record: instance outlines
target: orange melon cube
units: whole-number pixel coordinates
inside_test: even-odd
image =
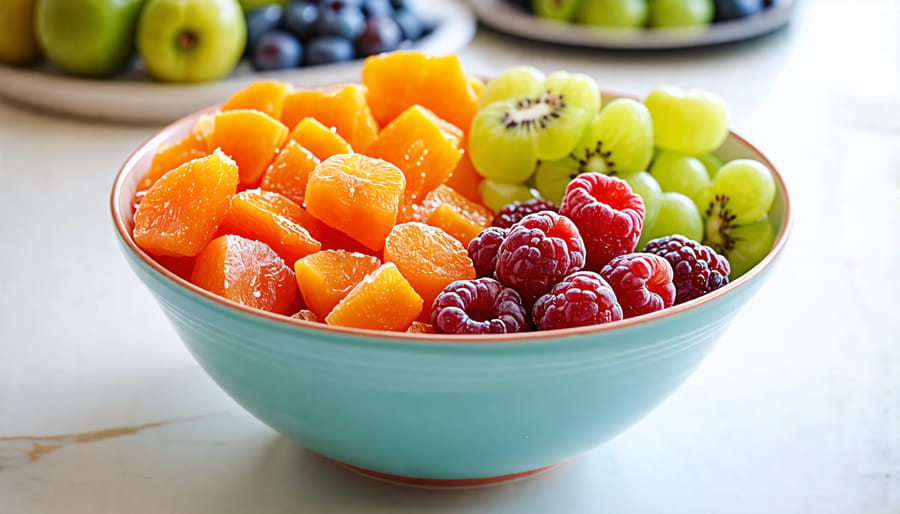
[[[447,121],[467,132],[477,106],[477,85],[472,83],[464,72],[458,55],[434,56],[416,51],[398,51],[365,58],[362,69],[362,82],[368,91],[368,100],[373,115],[380,126],[384,127],[406,109],[414,105],[421,105]]]
[[[207,147],[209,151],[220,148],[237,162],[240,174],[240,183],[246,187],[255,187],[263,173],[276,156],[277,152],[287,140],[290,131],[281,122],[260,111],[248,109],[239,109],[216,113],[212,118],[213,128],[206,138]]]
[[[430,225],[440,228],[460,242],[463,246],[467,247],[471,240],[481,232],[488,225],[482,225],[474,222],[448,204],[441,204],[428,215],[426,222]]]
[[[291,309],[298,290],[293,272],[271,248],[261,242],[234,235],[224,235],[212,240],[197,256],[191,276],[192,283],[215,294],[250,307],[281,314],[287,314]]]
[[[220,110],[224,111],[244,109],[251,109],[263,112],[273,118],[280,120],[285,98],[292,88],[288,83],[276,80],[258,80],[235,92],[221,105]]]
[[[436,188],[427,195],[416,211],[417,219],[431,225],[439,227],[457,239],[465,246],[482,230],[491,225],[494,216],[492,211],[481,204],[468,199],[445,184]]]
[[[188,161],[209,155],[206,145],[206,136],[211,127],[211,117],[205,116],[199,119],[190,132],[181,139],[173,143],[161,146],[152,159],[150,167],[135,189],[139,192],[150,188],[157,179],[167,172]]]
[[[320,160],[324,160],[333,155],[337,154],[352,153],[353,149],[336,131],[326,126],[322,123],[314,118],[303,118],[294,128],[290,134],[290,139],[295,141],[310,151],[314,156]]]
[[[405,331],[419,316],[423,307],[423,301],[393,263],[388,262],[383,264],[356,284],[347,294],[331,311],[325,319],[326,324],[366,329],[393,331]]]
[[[275,159],[269,166],[263,174],[260,183],[260,188],[279,193],[289,198],[301,206],[304,202],[306,185],[308,181],[309,174],[315,166],[319,164],[320,160],[308,150],[294,140],[289,140],[280,151]]]
[[[356,151],[361,151],[368,147],[375,138],[379,127],[371,112],[367,99],[367,90],[360,84],[345,84],[327,88],[296,90],[286,97],[281,118],[282,122],[289,127],[294,127],[305,118],[310,117],[317,120],[327,127],[332,128]]]
[[[145,193],[134,214],[133,236],[137,245],[152,255],[178,256],[195,256],[213,239],[228,210],[238,185],[238,167],[234,160],[217,149],[208,156],[189,161],[162,176]]]
[[[481,194],[479,188],[483,178],[475,169],[467,153],[462,156],[455,169],[445,183],[449,187],[467,199],[479,204],[483,203]],[[462,147],[466,149],[466,141],[462,141]]]
[[[359,154],[337,154],[321,162],[310,174],[305,195],[306,208],[310,214],[328,225],[345,233],[372,250],[378,251],[383,248],[385,239],[395,223],[405,187],[405,179],[401,170],[389,162]]]
[[[415,203],[430,191],[447,181],[448,177],[452,174],[463,154],[462,146],[463,132],[455,126],[439,118],[430,111],[416,104],[405,110],[382,130],[365,153],[373,157],[384,159],[398,166],[404,173],[407,182],[404,203]]]
[[[241,191],[235,195],[219,230],[219,234],[234,234],[266,243],[291,267],[297,260],[321,249],[321,243],[310,234],[309,230],[295,220],[299,219],[302,208],[277,193],[257,189]]]
[[[428,315],[433,301],[445,286],[456,280],[474,279],[476,275],[474,265],[467,252],[466,248],[456,239],[440,228],[417,222],[409,222],[395,225],[386,239],[384,251],[384,262],[393,262],[424,302],[424,314]]]
[[[307,256],[295,262],[294,269],[298,286],[307,308],[320,319],[324,319],[339,301],[344,298],[353,287],[367,275],[379,267],[381,263],[378,258],[360,253],[343,250],[323,250]]]

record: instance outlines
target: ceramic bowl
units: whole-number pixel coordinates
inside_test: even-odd
[[[577,456],[609,440],[652,411],[698,367],[734,317],[764,283],[788,240],[792,214],[784,180],[769,160],[748,142],[732,133],[719,152],[722,158],[752,157],[773,169],[778,191],[770,218],[776,233],[775,245],[762,262],[728,285],[701,298],[655,313],[598,326],[543,332],[488,336],[460,336],[378,332],[314,324],[245,307],[204,291],[167,270],[139,248],[132,238],[132,197],[159,144],[181,138],[203,112],[199,112],[171,124],[139,148],[121,167],[111,191],[111,210],[117,236],[129,264],[151,292],[198,363],[241,406],[277,432],[330,459],[380,477],[428,485],[467,485],[488,483],[524,476]]]

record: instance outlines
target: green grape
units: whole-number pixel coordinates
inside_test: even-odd
[[[653,130],[649,112],[642,103],[629,99],[616,99],[607,104],[593,119],[584,132],[580,140],[571,153],[562,159],[542,161],[538,166],[534,176],[535,186],[546,199],[558,203],[569,181],[580,173],[591,172],[610,173],[640,171],[645,170],[653,155]]]
[[[473,166],[483,177],[509,183],[523,182],[531,176],[539,160],[552,160],[561,159],[571,152],[581,137],[587,125],[599,109],[600,101],[599,89],[595,81],[587,75],[562,72],[554,72],[524,96],[520,94],[514,98],[497,100],[481,108],[477,111],[470,127],[468,149]],[[512,70],[518,74],[522,70]]]
[[[669,150],[661,150],[656,156],[649,170],[650,174],[656,179],[663,191],[680,192],[694,201],[702,190],[710,185],[711,181],[706,168],[698,158]]]
[[[709,25],[712,21],[714,14],[714,5],[713,0],[649,0],[649,26],[656,28],[692,27]]]
[[[631,172],[618,173],[616,176],[626,181],[634,192],[642,198],[645,207],[644,226],[652,226],[656,221],[660,211],[663,191],[654,177],[646,171],[633,171]]]
[[[532,10],[536,16],[547,19],[562,21],[567,21],[571,20],[578,5],[580,0],[532,0]]]
[[[729,233],[729,237],[725,242],[724,246],[720,246],[717,241],[703,241],[708,245],[727,258],[731,266],[729,279],[733,280],[743,274],[762,260],[770,251],[774,243],[775,233],[767,215],[761,219],[748,224],[732,227]]]
[[[616,28],[640,28],[647,24],[649,10],[647,0],[591,0],[582,2],[575,14],[575,21],[582,24],[594,26]]]
[[[659,211],[655,223],[649,227],[645,225],[638,243],[637,248],[644,248],[648,242],[656,238],[676,234],[680,234],[692,240],[699,241],[703,238],[704,228],[700,213],[693,201],[681,193],[671,192],[662,192]]]
[[[707,171],[708,175],[710,178],[714,177],[717,172],[722,166],[724,164],[721,158],[712,153],[707,153],[696,157],[703,163],[703,164]]]
[[[495,213],[505,206],[513,203],[526,201],[535,198],[540,198],[540,194],[535,190],[522,183],[506,183],[485,179],[479,185],[479,190],[484,204]]]
[[[655,143],[658,147],[696,156],[712,152],[722,144],[728,135],[728,113],[724,102],[718,95],[699,89],[684,89],[672,86],[659,86],[651,91],[643,101],[652,116]]]

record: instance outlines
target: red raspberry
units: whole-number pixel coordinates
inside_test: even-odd
[[[488,227],[482,231],[471,240],[467,248],[467,252],[474,265],[476,273],[476,277],[492,277],[494,272],[498,250],[508,233],[508,229],[497,227]]]
[[[501,283],[518,291],[525,305],[530,307],[538,297],[549,291],[554,285],[567,275],[581,269],[585,262],[585,247],[578,230],[571,220],[552,211],[543,211],[528,215],[512,227],[498,250],[495,271],[495,276]]]
[[[555,212],[558,212],[558,207],[553,203],[543,199],[536,198],[522,202],[518,202],[506,205],[499,211],[492,221],[492,225],[497,227],[508,228],[515,224],[527,215],[530,214],[547,210]]]
[[[633,252],[640,236],[645,210],[641,197],[633,192],[628,184],[621,179],[594,172],[589,172],[578,175],[568,183],[560,208],[560,213],[570,218],[578,228],[584,240],[587,253],[586,269],[598,271],[614,257]]]
[[[437,332],[456,334],[491,334],[523,332],[529,330],[526,317],[527,315],[519,295],[515,290],[505,287],[493,278],[481,278],[472,280],[459,280],[447,285],[432,303],[431,321]]]
[[[647,253],[632,253],[613,258],[599,273],[611,285],[623,310],[624,317],[628,318],[660,310],[673,305],[675,294],[675,287],[673,283],[673,271],[668,261],[658,255]]]
[[[655,239],[647,243],[643,251],[664,257],[673,268],[673,280],[676,290],[675,305],[694,299],[719,288],[729,283],[730,264],[726,258],[718,254],[714,249],[678,234]]]
[[[539,330],[546,330],[599,324],[623,319],[623,311],[612,288],[598,273],[587,271],[582,271],[571,274],[555,285],[549,293],[539,297],[532,310],[533,321]]]

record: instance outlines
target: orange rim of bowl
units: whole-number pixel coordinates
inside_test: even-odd
[[[126,213],[120,211],[118,207],[124,195],[125,179],[135,173],[137,161],[154,146],[169,141],[191,121],[203,115],[215,112],[219,105],[215,105],[197,111],[171,123],[146,141],[131,154],[117,173],[113,183],[110,199],[110,208],[117,234],[131,251],[148,267],[193,294],[228,309],[233,309],[253,317],[285,325],[291,325],[304,329],[369,339],[374,338],[391,341],[397,341],[458,344],[463,343],[477,343],[481,345],[496,343],[507,344],[537,342],[549,338],[556,339],[615,331],[673,316],[711,302],[736,290],[743,287],[770,267],[783,250],[792,227],[791,203],[786,184],[781,174],[768,158],[747,140],[729,130],[729,136],[754,153],[760,161],[770,169],[782,195],[784,203],[784,213],[775,242],[766,256],[748,271],[725,286],[695,299],[654,312],[635,317],[602,324],[545,331],[535,331],[506,334],[466,335],[431,333],[394,332],[336,326],[296,319],[287,316],[249,307],[216,295],[197,286],[171,272],[136,245],[125,220]],[[611,97],[635,98],[631,95],[603,89],[602,94]]]

